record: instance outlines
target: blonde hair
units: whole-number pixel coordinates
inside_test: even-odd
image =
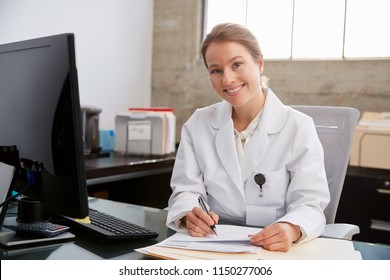
[[[256,62],[259,58],[263,59],[263,55],[258,41],[252,32],[245,27],[239,24],[231,23],[222,23],[213,27],[211,31],[206,37],[202,43],[201,48],[201,54],[206,68],[208,68],[207,62],[205,56],[207,50],[211,43],[218,42],[235,42],[240,44],[244,46],[248,51]],[[268,84],[268,78],[261,74],[263,84],[266,85]]]

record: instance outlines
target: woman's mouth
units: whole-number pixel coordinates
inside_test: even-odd
[[[222,90],[226,93],[226,94],[230,96],[234,96],[238,94],[243,87],[245,85],[240,85],[240,86],[232,88]]]

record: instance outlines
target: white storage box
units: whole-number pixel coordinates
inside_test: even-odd
[[[172,111],[168,111],[138,110],[135,109],[117,114],[115,122],[115,151],[128,155],[163,155],[175,152],[175,140],[176,118]]]

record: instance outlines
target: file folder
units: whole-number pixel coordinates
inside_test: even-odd
[[[165,155],[175,152],[175,141],[176,119],[172,109],[154,108],[149,109],[143,108],[131,108],[127,111],[118,113],[116,117],[115,127],[116,131],[115,144],[115,151],[128,155]]]

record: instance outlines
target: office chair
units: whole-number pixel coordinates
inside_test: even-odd
[[[325,166],[331,199],[330,202],[324,212],[326,219],[326,226],[323,235],[325,237],[339,238],[351,240],[353,235],[360,233],[358,225],[334,223],[348,165],[355,130],[360,114],[359,110],[349,107],[315,106],[295,105],[291,107],[312,117],[314,121],[319,138],[324,148]]]

